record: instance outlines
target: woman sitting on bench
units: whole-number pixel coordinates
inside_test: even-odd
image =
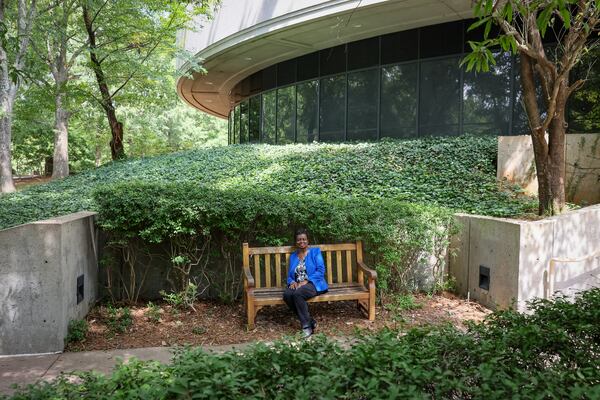
[[[288,276],[287,281],[287,288],[283,295],[283,299],[290,309],[296,314],[300,321],[304,337],[308,337],[312,335],[316,327],[316,322],[310,315],[308,307],[307,300],[320,294],[327,292],[328,286],[325,277],[325,266],[323,257],[319,248],[308,248],[309,243],[308,234],[306,229],[298,229],[295,234],[296,251],[290,255]]]

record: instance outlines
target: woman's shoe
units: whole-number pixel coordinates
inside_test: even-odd
[[[312,319],[311,322],[311,328],[314,334],[314,331],[316,331],[317,323],[318,322],[314,319]]]
[[[310,337],[313,333],[313,329],[311,327],[307,327],[302,329],[303,337],[306,338]]]

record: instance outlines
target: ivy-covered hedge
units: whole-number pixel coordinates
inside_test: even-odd
[[[321,195],[333,198],[346,197],[389,198],[416,203],[439,205],[453,210],[497,216],[516,216],[535,209],[535,204],[530,200],[515,197],[515,192],[499,189],[496,180],[495,162],[497,150],[497,139],[493,137],[469,137],[439,138],[355,144],[320,144],[279,146],[259,145],[240,145],[206,149],[114,163],[55,182],[28,188],[18,193],[0,196],[0,229],[41,219],[83,210],[97,210],[98,206],[92,198],[92,191],[99,186],[129,181],[190,183],[221,190],[264,191],[277,194]]]
[[[270,347],[259,343],[243,353],[231,352],[217,356],[198,349],[185,349],[179,352],[169,367],[153,362],[136,362],[119,366],[108,377],[82,372],[79,383],[70,383],[66,377],[61,377],[54,384],[43,383],[24,389],[13,396],[13,400],[30,399],[191,399],[446,399],[600,399],[600,289],[596,288],[580,295],[573,304],[562,297],[554,302],[540,301],[534,303],[532,315],[508,311],[494,313],[487,321],[463,333],[449,326],[413,329],[403,335],[393,331],[385,331],[360,339],[347,350],[319,335],[308,341],[277,342]]]
[[[177,259],[181,267],[193,263],[196,270],[204,265],[217,265],[223,261],[235,264],[238,268],[241,264],[241,242],[248,242],[252,245],[281,245],[293,243],[292,235],[296,227],[306,227],[312,235],[312,242],[329,243],[362,240],[379,275],[379,288],[384,291],[425,285],[414,272],[430,255],[439,255],[444,251],[452,220],[452,212],[446,208],[408,203],[390,199],[370,199],[358,197],[334,197],[323,195],[280,194],[267,192],[259,188],[240,190],[227,189],[223,190],[182,183],[150,183],[134,181],[115,185],[104,186],[95,191],[94,197],[100,213],[99,225],[111,234],[113,242],[124,243],[139,238],[148,243],[170,243],[171,259]],[[435,276],[429,276],[429,285]]]

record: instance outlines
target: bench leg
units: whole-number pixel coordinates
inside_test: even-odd
[[[255,309],[254,304],[251,298],[246,298],[247,304],[247,329],[252,331],[255,327],[255,319],[256,313]]]
[[[373,280],[369,279],[369,299],[368,304],[369,308],[368,311],[368,318],[371,322],[375,320],[375,309],[376,295],[376,291],[375,284]]]

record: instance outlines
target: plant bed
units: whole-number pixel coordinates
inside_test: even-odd
[[[83,351],[185,345],[207,346],[259,341],[273,341],[287,335],[295,335],[299,330],[298,320],[283,306],[276,306],[258,313],[255,330],[247,331],[243,304],[227,305],[211,301],[199,301],[194,304],[195,310],[177,310],[167,304],[161,303],[153,307],[138,305],[129,307],[132,323],[119,333],[119,323],[112,323],[108,305],[100,305],[94,308],[87,317],[89,329],[84,340],[68,344],[65,351]],[[352,302],[343,302],[311,304],[311,312],[318,322],[318,331],[328,336],[351,336],[358,330],[376,331],[386,327],[407,329],[414,326],[450,323],[463,330],[465,321],[481,321],[490,311],[472,302],[468,302],[448,293],[429,296],[422,294],[415,295],[411,301],[395,302],[396,306],[377,307],[377,316],[374,322],[367,321]],[[152,313],[151,308],[160,311]]]

